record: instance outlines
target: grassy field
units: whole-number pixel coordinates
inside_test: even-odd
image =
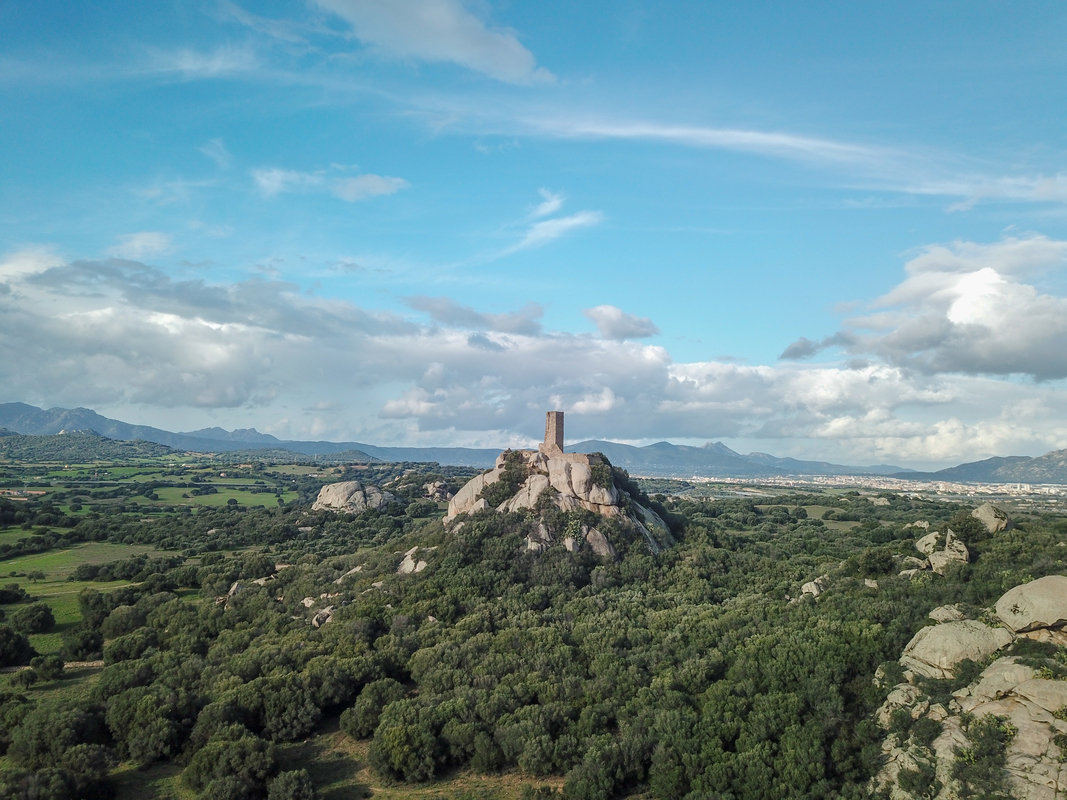
[[[126,585],[128,581],[100,582],[71,582],[66,579],[80,563],[99,564],[123,559],[144,553],[155,555],[175,555],[147,545],[122,545],[90,541],[65,549],[11,559],[0,563],[0,584],[17,583],[35,599],[47,603],[50,607],[56,620],[56,627],[48,633],[34,634],[29,637],[32,646],[42,655],[60,652],[62,644],[62,633],[81,622],[77,599],[78,593],[88,586],[103,592]],[[24,577],[5,577],[15,573],[26,574],[33,571],[45,572],[46,578],[35,583]],[[24,604],[9,604],[1,607],[9,617]]]

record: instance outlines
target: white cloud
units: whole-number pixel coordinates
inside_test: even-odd
[[[390,56],[433,62],[455,63],[498,80],[519,84],[551,82],[555,77],[544,68],[538,68],[533,54],[522,45],[513,31],[506,29],[491,29],[456,0],[314,0],[319,6],[345,19],[351,26],[356,37]]]
[[[876,355],[888,362],[931,374],[956,373],[1002,375],[1026,375],[1042,381],[1067,377],[1067,298],[1043,293],[1022,278],[1067,266],[1067,242],[1036,236],[1008,237],[993,245],[964,242],[926,247],[905,266],[907,277],[895,288],[870,304],[869,313],[846,320],[846,329],[817,343],[804,338],[794,343],[782,354],[786,358],[804,358],[830,346],[839,346],[852,355]]]
[[[117,237],[118,243],[106,251],[111,256],[133,260],[138,260],[167,252],[171,247],[171,239],[167,234],[156,232],[140,232]]]
[[[649,337],[659,333],[658,327],[648,318],[639,317],[627,313],[612,305],[603,305],[588,309],[582,312],[584,316],[593,321],[604,338],[618,340]]]
[[[544,200],[531,212],[531,218],[538,218],[548,216],[555,213],[561,209],[566,198],[561,194],[553,193],[543,188],[538,191]]]
[[[892,149],[787,133],[731,128],[667,124],[663,123],[594,120],[559,116],[526,119],[525,124],[531,129],[554,137],[582,139],[616,139],[654,141],[695,147],[747,152],[800,160],[860,164],[880,163],[905,157],[905,153]]]
[[[221,138],[216,138],[210,140],[205,144],[198,148],[199,151],[216,163],[216,165],[222,169],[228,169],[232,160],[232,156]]]
[[[353,177],[340,179],[334,182],[332,191],[337,197],[348,202],[354,202],[376,196],[393,194],[400,190],[409,186],[408,182],[401,178],[368,174]]]
[[[503,254],[508,254],[531,248],[541,247],[577,229],[593,226],[600,223],[603,219],[603,214],[598,211],[582,211],[569,216],[544,220],[531,224],[520,241],[506,250]]]
[[[677,363],[665,348],[621,339],[542,329],[540,307],[531,305],[511,313],[489,314],[445,298],[408,298],[408,304],[433,318],[432,324],[307,295],[299,286],[262,278],[227,284],[172,279],[159,269],[129,261],[67,262],[32,252],[0,260],[0,279],[11,290],[0,293],[0,398],[56,405],[95,405],[168,409],[242,409],[246,426],[255,414],[274,422],[315,403],[338,402],[367,411],[331,418],[318,412],[306,424],[333,437],[357,439],[370,428],[393,441],[450,442],[495,439],[517,444],[537,435],[544,408],[567,409],[569,437],[637,440],[734,438],[762,442],[757,449],[848,463],[960,461],[1021,451],[1036,454],[1067,442],[1067,406],[1062,385],[1032,385],[965,374],[931,375],[892,363],[747,365],[720,361]],[[630,315],[610,313],[603,318],[624,321]],[[311,433],[294,422],[293,433]]]

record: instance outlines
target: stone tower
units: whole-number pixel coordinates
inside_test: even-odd
[[[550,455],[563,452],[564,436],[564,412],[560,411],[551,411],[546,413],[546,424],[544,441],[540,448],[541,452]]]

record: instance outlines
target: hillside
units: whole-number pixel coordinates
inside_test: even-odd
[[[601,520],[635,520],[647,499],[599,460],[505,454],[498,474],[453,480],[397,468],[331,470],[338,482],[321,491],[321,474],[283,504],[246,502],[166,511],[167,491],[152,472],[131,480],[119,498],[107,487],[57,487],[55,495],[0,501],[0,558],[17,567],[6,588],[5,663],[29,663],[29,644],[51,660],[0,677],[0,734],[8,749],[0,764],[0,795],[64,798],[225,797],[466,797],[487,800],[723,797],[860,798],[885,764],[883,744],[911,737],[915,752],[943,731],[933,718],[936,704],[973,680],[982,666],[963,661],[952,682],[919,682],[932,720],[879,714],[905,677],[898,659],[947,604],[985,620],[1011,588],[1066,571],[1062,515],[1016,516],[1011,529],[994,532],[976,523],[968,507],[890,494],[880,506],[861,496],[782,494],[770,500],[666,498],[658,513],[674,532],[656,540]],[[939,572],[914,569],[927,535],[917,520],[965,534],[968,559]],[[1062,645],[1019,638],[1002,656],[1031,658],[1053,678],[1066,674]],[[982,750],[981,796],[999,797],[1008,742]],[[319,500],[354,480],[383,503],[328,510]],[[27,591],[54,610],[58,631],[18,634],[32,607]],[[974,762],[964,737],[942,759],[953,774]],[[256,473],[268,499],[293,477],[284,471]],[[897,772],[899,786],[930,788],[922,773]],[[180,476],[190,494],[217,470]],[[76,495],[97,513],[64,511]],[[40,792],[44,779],[68,791]],[[442,490],[456,502],[446,518]],[[73,665],[103,657],[103,667]]]
[[[121,461],[130,459],[160,457],[173,454],[178,451],[164,445],[146,441],[116,441],[91,431],[76,431],[52,435],[38,436],[15,434],[5,431],[0,436],[0,459],[13,461],[78,463],[96,461]]]
[[[894,476],[922,480],[970,482],[1050,484],[1067,484],[1067,450],[1057,450],[1036,458],[1022,456],[998,457],[963,464],[935,472],[921,473],[899,473]]]

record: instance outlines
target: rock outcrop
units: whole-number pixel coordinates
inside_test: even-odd
[[[498,512],[536,511],[546,503],[563,512],[589,511],[638,530],[655,553],[674,542],[668,526],[658,515],[621,491],[613,484],[610,464],[598,455],[564,453],[557,447],[543,447],[539,450],[506,451],[499,456],[493,469],[471,479],[450,500],[445,522],[450,523],[461,515],[474,513],[491,507],[485,496],[491,487],[506,476],[512,481],[517,473],[523,481],[505,499],[494,506]],[[587,544],[598,555],[614,557],[615,549],[602,531],[585,525],[581,537],[570,536],[562,543],[570,550]],[[542,551],[555,541],[543,522],[527,536],[527,550]]]
[[[1005,626],[1014,633],[1033,631],[1040,628],[1051,629],[1060,629],[1067,623],[1067,576],[1051,575],[1013,588],[1003,595],[996,604],[995,609],[997,616]]]
[[[945,535],[944,549],[927,554],[931,570],[938,574],[943,575],[948,566],[960,563],[967,564],[970,556],[965,544],[949,529]]]
[[[440,502],[450,500],[453,495],[449,490],[447,485],[444,481],[426,482],[422,487],[427,498],[436,502]]]
[[[929,614],[943,623],[922,629],[907,646],[899,663],[910,671],[904,674],[908,682],[895,685],[876,715],[880,724],[889,729],[898,710],[903,709],[913,720],[928,719],[938,723],[940,732],[927,746],[897,734],[889,734],[882,745],[886,763],[869,788],[874,792],[887,788],[893,800],[908,800],[914,796],[900,786],[901,772],[925,770],[941,784],[938,800],[953,800],[961,796],[952,771],[959,753],[973,745],[968,738],[968,725],[989,716],[1005,719],[1014,732],[1007,745],[1005,773],[1013,796],[1033,800],[1058,800],[1067,794],[1067,722],[1062,718],[1067,704],[1067,681],[1048,679],[1055,671],[1038,670],[1014,656],[993,659],[969,685],[954,692],[947,707],[928,698],[919,676],[930,678],[950,678],[963,658],[983,661],[1020,636],[1065,647],[1067,640],[1060,628],[1067,623],[1067,576],[1050,576],[1009,589],[996,604],[996,613],[1004,627],[993,627],[974,620],[952,619],[962,612],[955,606],[941,606]]]
[[[1009,632],[1001,628],[992,628],[975,620],[957,620],[926,627],[920,630],[905,647],[900,663],[908,669],[927,678],[943,679],[952,677],[955,666],[964,659],[981,660],[1011,643],[1014,639]]]
[[[829,586],[829,577],[826,575],[822,575],[813,580],[802,585],[801,590],[802,595],[809,595],[817,599]]]
[[[427,561],[416,558],[416,554],[421,548],[424,552],[437,549],[435,548],[422,548],[415,546],[405,552],[404,558],[396,570],[397,574],[405,575],[422,572],[428,565]]]
[[[928,556],[924,561],[911,556],[903,558],[905,568],[900,575],[915,576],[928,568],[941,576],[951,564],[966,563],[970,560],[970,553],[962,541],[949,528],[945,533],[933,532],[922,537],[915,542],[916,549],[922,554]]]
[[[367,509],[378,509],[397,499],[394,495],[375,486],[369,485],[365,486],[358,481],[346,481],[323,486],[312,507],[313,511],[327,510],[358,514]]]

